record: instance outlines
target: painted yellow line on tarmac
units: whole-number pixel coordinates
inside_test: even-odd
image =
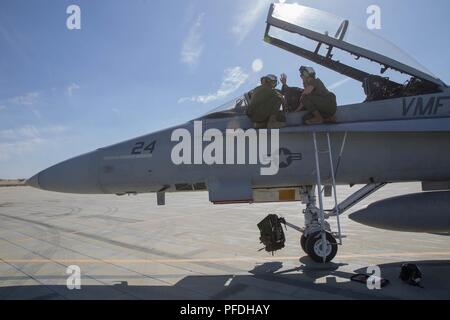
[[[272,257],[236,257],[214,258],[182,259],[6,259],[2,258],[0,261],[7,263],[47,263],[51,262],[65,264],[96,264],[103,263],[126,264],[139,264],[162,263],[198,263],[231,262],[241,261],[244,262],[272,261],[276,260],[281,261],[297,260],[301,257],[279,257],[276,256]],[[408,253],[389,253],[355,254],[341,255],[336,258],[340,259],[365,258],[377,258],[400,257],[415,257],[419,258],[426,257],[450,257],[450,252],[419,252],[415,253],[412,252]]]

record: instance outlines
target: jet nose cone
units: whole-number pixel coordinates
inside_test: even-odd
[[[29,184],[44,190],[66,193],[91,194],[98,194],[103,193],[99,186],[98,177],[98,166],[97,155],[95,152],[83,155],[63,162],[47,169],[41,172],[30,180]]]
[[[26,180],[25,184],[28,186],[33,187],[38,189],[42,189],[41,188],[39,184],[39,174],[37,174],[35,175],[27,180]]]

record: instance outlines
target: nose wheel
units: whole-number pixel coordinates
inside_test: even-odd
[[[331,233],[327,232],[325,234],[325,244],[324,246],[322,234],[321,232],[317,232],[305,237],[303,234],[300,241],[301,242],[302,248],[309,257],[314,261],[318,263],[327,263],[333,260],[337,254],[338,248],[338,244],[335,238]]]
[[[303,251],[308,254],[306,246],[307,238],[303,233],[300,239],[300,244]]]

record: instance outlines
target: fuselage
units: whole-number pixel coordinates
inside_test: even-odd
[[[338,125],[306,126],[301,125],[301,113],[288,114],[288,127],[279,131],[280,166],[275,175],[261,175],[262,163],[252,164],[248,161],[251,150],[247,143],[246,163],[227,164],[226,129],[248,130],[253,126],[244,114],[229,112],[225,114],[210,115],[185,124],[133,139],[86,154],[64,162],[43,171],[29,180],[29,184],[42,189],[59,192],[97,194],[114,194],[187,191],[208,190],[211,186],[226,180],[226,186],[249,185],[252,189],[281,188],[316,184],[314,144],[312,137],[313,132],[317,132],[319,150],[328,150],[326,131],[330,132],[332,155],[337,184],[363,184],[373,182],[440,181],[450,181],[450,150],[447,145],[450,140],[450,92],[363,103],[338,107]],[[195,151],[204,152],[214,139],[206,139],[203,135],[209,128],[223,133],[222,161],[212,164],[195,158]],[[182,141],[173,134],[178,129],[184,129],[190,133],[191,150],[192,154],[190,164],[176,164],[173,160],[173,150]],[[324,183],[331,182],[330,160],[327,154],[321,152],[320,159],[321,175]],[[406,124],[404,129],[370,129],[375,126],[395,123]],[[431,123],[436,120],[442,121],[438,129],[429,129]],[[422,120],[427,122],[428,129],[420,129]],[[194,126],[201,124],[201,132],[194,130]],[[406,125],[414,120],[414,126]],[[339,129],[344,122],[347,127]],[[262,137],[258,137],[258,146]],[[234,154],[238,152],[235,145]]]

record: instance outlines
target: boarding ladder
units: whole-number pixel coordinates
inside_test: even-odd
[[[335,174],[338,172],[348,135],[349,133],[345,132],[337,162],[336,163],[336,168],[334,165],[331,144],[330,133],[326,132],[327,145],[327,150],[319,150],[317,139],[318,132],[313,132],[313,138],[315,158],[316,176],[316,180],[319,203],[319,214],[322,242],[322,246],[326,246],[326,237],[325,220],[331,217],[336,216],[338,232],[333,234],[338,239],[338,245],[342,245],[342,239],[343,237],[341,232],[340,215],[342,214],[358,203],[386,185],[386,182],[376,183],[373,182],[365,186],[340,203],[338,203],[336,183],[336,178]],[[324,205],[324,199],[325,187],[322,187],[320,161],[320,154],[328,154],[330,169],[332,189],[334,197],[335,206],[332,210],[328,210],[325,214]],[[325,252],[325,247],[322,247],[322,252]]]
[[[342,237],[340,219],[339,207],[338,203],[335,173],[338,169],[339,165],[344,149],[347,136],[346,132],[344,136],[339,157],[336,168],[334,166],[330,137],[330,133],[326,131],[327,146],[327,150],[319,150],[317,138],[318,133],[313,131],[313,138],[315,158],[316,180],[319,205],[319,217],[321,230],[322,244],[322,251],[324,254],[323,258],[325,263],[326,256],[325,255],[327,242],[326,237],[325,220],[324,199],[325,187],[322,186],[321,175],[320,160],[319,158],[320,154],[328,154],[329,162],[330,166],[331,182],[333,190],[336,214],[335,215],[337,222],[337,226],[338,230],[337,235],[338,244],[342,246]]]

